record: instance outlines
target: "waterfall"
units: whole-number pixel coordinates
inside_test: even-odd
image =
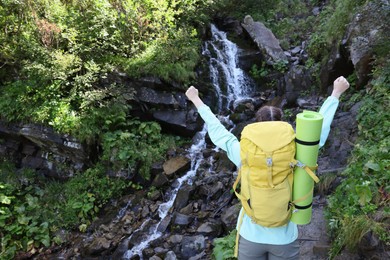
[[[202,54],[209,59],[210,79],[218,97],[218,103],[217,105],[218,113],[229,111],[235,107],[236,103],[246,97],[251,88],[251,81],[237,65],[237,57],[238,49],[236,45],[227,39],[226,33],[220,31],[213,25],[211,25],[212,39],[204,43]],[[137,254],[143,260],[142,251],[148,246],[150,242],[164,235],[157,230],[162,220],[166,217],[174,202],[178,191],[184,183],[192,184],[194,178],[199,167],[204,159],[202,151],[206,148],[205,137],[207,133],[207,127],[205,124],[202,129],[198,134],[197,140],[188,151],[188,155],[191,160],[191,168],[186,174],[177,180],[176,188],[168,194],[169,200],[161,204],[158,210],[160,221],[146,231],[144,227],[150,220],[145,221],[138,230],[134,231],[131,237],[138,232],[148,232],[149,234],[142,242],[126,252],[123,259],[129,259]],[[231,121],[227,117],[220,117],[220,120]]]
[[[219,113],[234,107],[236,103],[244,98],[247,98],[252,85],[251,79],[245,75],[244,71],[238,67],[237,54],[238,56],[238,47],[232,42],[227,39],[226,33],[218,30],[215,25],[211,24],[211,31],[212,37],[210,41],[205,42],[202,52],[203,55],[209,58],[210,79],[218,97],[218,102],[217,107]]]

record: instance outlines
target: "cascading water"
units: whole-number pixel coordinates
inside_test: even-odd
[[[235,106],[236,102],[245,99],[251,87],[251,81],[237,65],[237,57],[238,49],[236,45],[227,39],[226,33],[220,31],[213,25],[211,25],[212,39],[204,43],[202,54],[209,59],[210,78],[218,96],[218,101],[217,110],[218,114],[224,112],[229,111]],[[150,233],[142,242],[126,252],[123,258],[129,259],[137,254],[143,260],[142,251],[148,246],[150,242],[162,236],[162,233],[157,230],[162,220],[166,217],[174,202],[177,194],[183,183],[192,184],[193,180],[200,165],[203,160],[203,151],[206,147],[205,137],[207,132],[207,128],[205,124],[203,128],[198,134],[197,142],[190,147],[189,156],[191,160],[191,169],[183,176],[177,180],[176,188],[170,192],[168,201],[160,205],[158,210],[160,221],[148,229]],[[145,227],[151,219],[145,221],[138,230],[134,231],[132,236],[139,232],[147,232]],[[220,119],[229,121],[227,117],[220,117]]]
[[[211,29],[212,37],[210,41],[205,42],[202,54],[205,56],[210,58],[209,64],[210,74],[210,78],[218,96],[218,113],[228,110],[233,106],[234,107],[237,102],[247,97],[252,85],[251,79],[245,75],[244,71],[238,67],[237,56],[239,50],[235,44],[227,39],[226,33],[218,30],[215,25],[211,25]]]

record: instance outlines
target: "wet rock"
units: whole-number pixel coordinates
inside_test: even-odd
[[[158,190],[154,190],[149,193],[148,194],[148,198],[153,201],[156,201],[161,198],[161,192]],[[151,205],[151,209],[153,213],[155,210],[156,209],[152,209],[153,206],[153,208],[157,205],[154,204],[154,205],[155,206]]]
[[[153,118],[159,122],[163,128],[170,133],[179,135],[184,136],[192,136],[194,132],[199,131],[199,125],[195,122],[187,122],[187,111],[183,110],[163,109],[159,109],[152,113]]]
[[[221,215],[221,220],[226,230],[231,231],[234,229],[235,229],[239,212],[241,208],[240,204],[236,204],[224,209]]]
[[[157,188],[158,188],[162,187],[168,183],[169,181],[166,175],[162,173],[158,173],[155,177],[152,182],[152,186],[156,187]]]
[[[190,168],[190,163],[191,163],[190,159],[184,156],[179,156],[170,159],[163,164],[163,168],[165,173],[167,176],[171,176],[174,174],[178,174],[183,173],[189,170]]]
[[[177,259],[176,255],[173,251],[169,251],[165,256],[164,260],[175,260]]]
[[[178,104],[173,94],[165,92],[166,91],[160,91],[149,88],[143,87],[141,87],[141,88],[137,90],[137,96],[139,100],[148,103],[157,104],[174,105]]]
[[[153,254],[154,256],[154,249],[149,247],[147,248],[145,248],[142,252],[142,256],[145,258],[150,258],[148,259],[152,258]]]
[[[243,29],[238,20],[231,17],[225,17],[221,18],[217,18],[216,20],[216,24],[220,30],[225,31],[232,34],[237,35],[241,35]]]
[[[183,208],[179,211],[182,214],[189,215],[193,212],[194,206],[194,204],[193,203],[189,203],[188,205]]]
[[[302,50],[300,46],[297,46],[295,47],[290,51],[292,55],[296,55],[300,53]]]
[[[176,212],[175,211],[173,218],[173,224],[181,226],[187,226],[193,221],[193,217]]]
[[[206,255],[206,253],[204,252],[202,252],[199,254],[189,258],[188,260],[199,260],[204,259],[204,258]]]
[[[201,226],[200,225],[196,231],[198,233],[207,236],[218,237],[221,233],[222,230],[221,225],[220,223],[210,222],[205,222],[207,223],[203,223]]]
[[[173,216],[169,215],[167,216],[163,219],[161,221],[157,229],[158,231],[162,233],[166,231],[171,222],[172,217]]]
[[[198,236],[184,236],[181,245],[181,253],[183,257],[183,259],[188,259],[202,252],[205,248],[206,243],[205,240],[204,236],[200,235],[196,235]]]
[[[222,151],[217,153],[214,156],[215,161],[214,165],[217,172],[230,172],[235,170],[236,166],[230,160],[225,152]]]
[[[224,186],[221,182],[218,182],[212,185],[204,185],[199,188],[199,194],[206,196],[209,199],[215,199],[219,197],[223,192],[225,187]]]
[[[337,172],[341,168],[345,167],[352,150],[357,137],[358,126],[356,120],[358,108],[361,104],[356,104],[353,108],[349,109],[349,112],[340,113],[336,113],[335,117],[332,123],[332,132],[329,136],[325,145],[322,149],[322,156],[319,157],[318,162],[319,167],[318,172],[320,173],[323,171],[329,171],[333,170]]]
[[[262,65],[261,63],[263,59],[263,57],[261,53],[258,49],[254,50],[245,50],[241,52],[238,53],[238,66],[243,70],[247,72],[251,72],[250,71],[253,67],[255,64],[257,67],[261,67]]]
[[[147,205],[142,208],[142,212],[141,213],[143,218],[144,218],[150,214],[150,211],[148,206]]]
[[[172,235],[168,238],[168,242],[172,244],[179,244],[181,243],[183,239],[183,235]]]
[[[165,248],[161,247],[158,247],[154,248],[154,253],[158,256],[162,258],[164,257],[164,256],[169,250]]]
[[[178,211],[187,205],[190,197],[194,190],[196,188],[190,185],[183,185],[179,190],[175,199],[174,204],[174,208]]]
[[[93,241],[84,248],[82,250],[82,255],[88,255],[86,256],[93,255],[98,255],[102,252],[110,248],[111,244],[111,241],[103,237],[98,238],[93,239]]]

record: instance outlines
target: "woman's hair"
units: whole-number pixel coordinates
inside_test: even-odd
[[[270,121],[281,121],[283,114],[281,109],[273,106],[263,106],[263,107],[259,109],[256,113],[256,120],[257,122]]]

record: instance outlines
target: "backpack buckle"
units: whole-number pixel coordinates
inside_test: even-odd
[[[299,168],[304,168],[306,165],[299,161],[298,160],[296,166],[301,167]]]
[[[269,157],[267,159],[266,157],[267,166],[270,167],[272,166],[273,162],[272,163],[272,159],[273,158]]]

